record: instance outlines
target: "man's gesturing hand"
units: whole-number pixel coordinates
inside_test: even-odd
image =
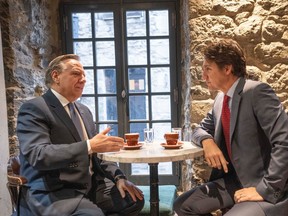
[[[113,152],[118,151],[123,147],[124,143],[124,139],[119,137],[113,136],[108,136],[107,133],[112,129],[108,127],[109,128],[107,128],[89,140],[92,152],[94,153]]]

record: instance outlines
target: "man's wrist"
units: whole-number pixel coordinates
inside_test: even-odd
[[[118,180],[123,179],[127,180],[127,179],[125,175],[118,175],[114,177],[114,181],[117,183]]]

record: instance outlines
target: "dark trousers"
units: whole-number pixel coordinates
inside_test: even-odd
[[[257,202],[246,202],[235,204],[233,197],[236,190],[241,189],[237,185],[239,184],[231,184],[231,182],[222,178],[217,180],[216,180],[200,186],[185,193],[184,193],[175,200],[174,205],[174,209],[178,216],[207,216],[211,215],[210,213],[218,209],[225,208],[232,208],[224,216],[247,216],[251,215],[256,216],[266,216],[262,209]]]
[[[46,215],[53,216],[123,216],[137,216],[144,206],[144,199],[134,202],[128,193],[127,193],[125,198],[122,198],[115,184],[110,180],[105,178],[103,181],[98,181],[98,186],[89,192],[89,197],[74,189],[62,189],[58,191],[55,191],[49,195],[52,203],[48,205],[39,201],[37,198],[38,195],[44,193],[43,191],[36,192],[38,191],[29,192],[29,188],[24,188],[21,195],[19,210],[20,210],[18,215],[17,212],[13,212],[13,216],[19,215],[24,216]],[[67,208],[68,208],[67,203],[71,203],[71,201],[77,199],[77,205],[73,205],[74,212],[68,213]],[[29,206],[29,202],[33,202],[33,205]],[[30,210],[32,206],[33,211]]]
[[[122,198],[120,193],[114,182],[107,178],[105,178],[100,180],[98,179],[97,181],[96,188],[91,190],[91,191],[95,191],[96,189],[96,193],[94,192],[89,194],[89,196],[98,207],[101,208],[105,215],[110,216],[137,216],[142,209],[144,205],[144,199],[142,200],[137,200],[135,203],[127,191],[125,198]]]

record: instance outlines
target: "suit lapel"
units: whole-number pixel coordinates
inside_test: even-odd
[[[72,136],[74,137],[76,141],[81,141],[81,139],[78,133],[76,128],[73,123],[70,117],[60,102],[50,89],[49,89],[46,94],[43,95],[43,97],[46,103],[49,107],[52,112],[60,119],[69,130],[70,131]]]
[[[230,125],[231,123],[230,130],[230,142],[232,145],[231,139],[232,141],[233,134],[235,130],[237,119],[239,108],[241,101],[242,97],[241,96],[241,92],[242,94],[245,83],[246,82],[244,78],[240,78],[238,85],[236,87],[235,91],[233,95],[232,105],[231,112],[231,116]]]

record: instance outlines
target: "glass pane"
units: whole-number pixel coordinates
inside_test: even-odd
[[[91,18],[91,14],[89,13],[72,13],[72,24],[73,38],[90,38],[92,37]]]
[[[146,16],[145,11],[127,11],[126,14],[127,32],[127,36],[129,37],[146,36]]]
[[[93,66],[93,55],[92,42],[75,42],[73,43],[74,53],[77,54],[80,58],[80,60],[84,67],[87,66]]]
[[[144,128],[148,127],[148,124],[144,123],[131,123],[130,126],[130,132],[133,133],[139,133],[140,137],[139,135],[139,141],[144,141]]]
[[[149,175],[149,165],[146,163],[133,163],[135,164],[131,164],[131,174],[134,175]]]
[[[155,141],[159,141],[161,142],[165,141],[164,139],[164,135],[166,132],[170,132],[171,130],[171,124],[170,122],[167,122],[163,123],[155,123],[153,124],[154,132],[154,139]]]
[[[152,96],[152,119],[155,120],[170,120],[171,118],[170,98],[170,96],[168,95],[158,95],[156,96]]]
[[[150,58],[151,64],[168,64],[170,63],[169,46],[169,39],[154,39],[150,40],[150,49],[151,54]]]
[[[161,11],[149,11],[149,22],[150,36],[168,36],[169,34],[169,25],[168,12],[167,10],[163,10]]]
[[[117,120],[117,100],[116,96],[114,97],[98,97],[98,117],[99,121]]]
[[[149,166],[148,164],[140,163],[134,163],[136,164],[132,164],[131,171],[132,175],[149,175]],[[172,175],[172,162],[161,162],[163,163],[159,163],[158,168],[158,173],[161,174]]]
[[[114,41],[99,41],[97,42],[96,43],[96,62],[97,66],[115,66],[115,48]]]
[[[94,71],[92,70],[85,70],[86,78],[86,82],[83,92],[83,94],[94,94],[95,90],[94,92]]]
[[[143,95],[139,96],[130,96],[129,99],[129,106],[130,120],[147,120],[148,118],[149,113],[148,110],[148,97]]]
[[[147,69],[145,68],[129,68],[128,70],[129,88],[129,92],[138,93],[143,92],[147,92],[148,88],[147,83],[148,85],[147,78]]]
[[[154,92],[170,92],[170,72],[169,67],[161,67],[159,68],[151,68],[151,91]]]
[[[108,12],[104,13],[95,13],[95,32],[96,38],[113,38],[114,36],[114,17],[113,12]]]
[[[127,49],[128,55],[128,65],[146,65],[147,63],[147,44],[146,40],[128,40],[128,45]]]
[[[107,127],[111,127],[111,129],[109,133],[108,134],[108,135],[113,136],[118,136],[118,124],[99,124],[99,132],[100,132],[107,128]]]
[[[110,93],[108,94],[115,93],[116,95],[116,73],[115,69],[100,69],[98,70],[97,71],[97,84],[98,94],[105,94]]]
[[[93,97],[81,97],[80,99],[79,97],[79,102],[85,105],[89,108],[92,113],[94,122],[96,118],[95,117],[95,98]]]
[[[173,174],[172,171],[172,162],[162,162],[164,163],[159,163],[158,168],[158,173],[160,174],[164,174],[168,175],[168,174],[172,175]]]

